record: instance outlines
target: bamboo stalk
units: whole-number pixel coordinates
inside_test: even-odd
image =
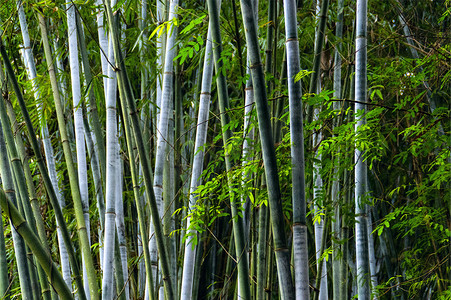
[[[319,17],[319,23],[318,23],[315,35],[315,41],[314,58],[313,65],[312,69],[313,73],[310,79],[309,92],[310,94],[317,93],[318,80],[320,77],[320,72],[321,54],[323,47],[325,36],[325,32],[327,17],[328,12],[329,0],[322,0],[320,8]],[[313,119],[313,106],[309,106],[307,117],[308,123],[311,123]]]
[[[213,52],[215,67],[217,78],[216,83],[217,83],[219,107],[221,115],[221,126],[223,129],[223,137],[225,162],[229,188],[229,193],[234,235],[236,253],[236,257],[238,262],[238,276],[240,292],[240,296],[244,299],[250,299],[249,267],[245,241],[245,236],[243,222],[239,218],[237,205],[233,191],[232,180],[230,172],[232,169],[232,162],[230,156],[228,144],[232,136],[230,129],[224,130],[230,122],[230,118],[227,112],[229,109],[229,103],[226,79],[222,70],[223,63],[221,59],[222,47],[219,19],[219,10],[216,0],[208,0],[208,10],[210,18],[210,23],[212,35],[212,39],[214,43]]]
[[[247,44],[250,55],[250,65],[254,87],[254,94],[256,103],[260,137],[262,145],[264,165],[265,167],[266,181],[268,188],[269,207],[271,215],[271,221],[273,233],[280,291],[282,299],[294,299],[294,291],[290,268],[290,260],[283,223],[284,225],[281,203],[281,197],[276,159],[271,129],[271,125],[265,85],[264,76],[257,37],[257,31],[255,27],[254,17],[250,0],[241,0],[241,8],[246,35]]]
[[[77,28],[76,21],[76,12],[74,3],[66,3],[68,28],[69,61],[70,69],[72,93],[75,134],[76,156],[77,167],[76,170],[78,177],[73,183],[77,182],[76,191],[74,196],[74,202],[79,202],[81,211],[76,212],[77,222],[80,232],[80,241],[82,249],[82,265],[85,290],[88,297],[98,298],[98,287],[96,275],[91,252],[90,229],[89,204],[88,186],[85,142],[83,124],[83,117],[81,101],[81,89],[79,69],[78,48],[78,40],[76,32]]]
[[[119,45],[116,24],[108,0],[105,0],[105,4],[113,42],[115,56],[115,60],[118,65],[117,72],[122,110],[127,111],[127,107],[132,120],[132,126],[143,172],[146,194],[150,208],[153,223],[155,230],[155,234],[157,245],[159,251],[165,289],[165,296],[170,300],[175,298],[172,283],[172,279],[169,272],[169,265],[165,247],[164,237],[162,232],[161,223],[155,197],[151,183],[152,177],[147,158],[148,158],[143,142],[139,119],[134,98]]]
[[[28,188],[30,202],[28,205],[27,200],[23,201],[25,206],[32,206],[34,224],[36,225],[38,236],[46,250],[50,252],[40,208],[37,197],[25,148],[21,135],[14,135],[15,142],[20,159],[21,165],[23,169],[26,183]],[[64,261],[64,255],[67,259],[67,250],[64,245],[60,249],[60,263],[62,267],[65,262],[67,263],[67,268],[63,271],[66,271],[66,277],[63,276],[68,284],[71,284],[69,261],[68,260]],[[19,132],[19,127],[17,121],[16,115],[10,102],[6,101],[6,104],[8,112],[8,116],[12,125],[13,132]],[[39,266],[38,270],[39,280],[47,282],[47,286],[42,286],[42,282],[41,282],[42,293],[44,297],[49,297],[52,293],[49,286],[43,270]],[[61,237],[61,241],[63,244],[62,235]],[[59,225],[56,229],[59,230]]]
[[[118,176],[120,160],[119,154],[118,129],[116,118],[116,98],[117,88],[116,73],[113,66],[108,66],[107,97],[105,100],[106,114],[106,160],[107,162],[106,169],[105,214],[104,252],[103,265],[102,298],[109,299],[113,297],[114,290],[113,283],[113,268],[114,258],[117,253],[115,253],[116,219],[115,205],[117,196]],[[110,38],[108,48],[108,59],[112,62],[114,57],[113,40],[110,33]],[[114,7],[117,2],[113,0],[110,4]]]
[[[56,290],[62,299],[73,299],[72,294],[51,258],[46,251],[33,231],[14,205],[8,198],[4,190],[0,188],[0,204],[4,212],[11,221],[17,231],[23,238],[46,273],[51,284]]]
[[[264,300],[266,297],[266,293],[265,289],[266,285],[266,271],[267,267],[266,262],[268,261],[267,256],[267,237],[270,230],[267,230],[269,221],[269,211],[267,206],[262,203],[258,210],[258,234],[257,257],[257,277],[256,300]],[[265,183],[265,179],[262,175],[262,180],[261,188],[262,190],[266,188]]]
[[[251,153],[255,130],[250,124],[251,114],[254,108],[254,94],[252,80],[250,73],[250,69],[246,67],[246,75],[249,75],[249,79],[246,83],[245,94],[244,123],[243,134],[242,159],[242,163],[243,169],[252,159],[252,153]],[[244,214],[243,219],[243,224],[245,232],[245,242],[249,248],[250,236],[250,217],[251,213],[250,211],[251,207],[250,199],[246,190],[241,196],[241,201],[243,203],[243,210]],[[255,16],[256,25],[258,28],[258,0],[253,0],[253,8]],[[242,177],[242,186],[246,187],[246,181],[250,180],[250,174],[246,174],[243,170]],[[247,67],[249,64],[249,57],[247,57]]]
[[[166,147],[165,161],[163,173],[163,231],[167,247],[167,253],[169,260],[171,277],[175,279],[177,278],[177,272],[176,274],[177,264],[176,241],[175,236],[171,236],[171,232],[173,232],[175,228],[175,218],[173,214],[175,210],[175,192],[176,184],[175,179],[174,156],[175,152],[174,143],[174,110],[172,101],[170,101],[170,110],[168,126],[168,147]],[[174,283],[174,294],[177,295],[177,285]]]
[[[367,178],[367,171],[366,164],[363,160],[364,151],[360,150],[356,140],[355,151],[355,205],[356,255],[357,283],[358,293],[359,299],[366,300],[370,300],[370,288],[369,284],[370,280],[369,276],[370,272],[369,263],[367,220],[365,204],[365,194]],[[355,90],[355,99],[360,102],[355,103],[355,119],[356,123],[355,128],[356,135],[358,135],[359,130],[365,123],[365,113],[366,107],[363,103],[367,101],[367,0],[357,0],[356,25],[356,57]],[[357,113],[363,111],[363,115],[357,118]]]
[[[102,74],[104,75],[103,79],[104,91],[105,100],[107,97],[107,84],[108,68],[109,68],[107,56],[108,56],[108,41],[107,32],[104,27],[104,12],[101,8],[102,4],[102,0],[96,0],[96,4],[99,8],[96,15],[97,28],[99,41],[99,51],[101,62]]]
[[[295,284],[296,298],[305,299],[309,299],[308,273],[308,254],[307,239],[306,216],[305,185],[305,174],[303,125],[302,104],[302,92],[301,81],[295,81],[295,77],[300,71],[299,44],[297,36],[296,7],[295,0],[284,1],[286,41],[287,73],[288,88],[289,94],[290,118],[291,150],[292,172],[293,234],[294,256]]]
[[[23,169],[28,188],[30,199],[30,203],[32,208],[38,235],[45,248],[50,251],[38,201],[31,173],[27,159],[25,155],[25,148],[20,137],[16,135],[17,147],[23,162]],[[36,101],[39,103],[40,97],[36,80],[37,75],[35,63],[32,51],[24,9],[19,1],[17,4],[22,35],[24,43],[23,55],[28,77],[32,84],[33,93]],[[42,105],[38,103],[37,107],[41,121],[40,128],[49,175],[58,198],[60,204],[64,202],[58,183],[55,158],[53,148],[51,144],[47,123],[43,111]],[[71,287],[70,268],[67,254],[67,250],[61,235],[59,223],[57,221],[58,241],[60,250],[61,264],[64,278],[69,287]],[[40,281],[44,299],[50,299],[50,288],[46,279]],[[18,127],[14,111],[10,103],[6,103],[10,119],[14,127]],[[43,278],[43,271],[38,267],[39,277]]]
[[[5,62],[6,68],[12,82],[20,107],[23,116],[25,120],[29,138],[36,156],[36,161],[44,180],[45,187],[49,196],[50,202],[55,212],[55,215],[61,225],[64,241],[68,250],[70,262],[79,293],[80,299],[86,299],[86,297],[83,286],[78,267],[78,263],[75,254],[61,209],[57,198],[44,164],[42,156],[26,106],[15,76],[3,45],[0,45],[0,50]],[[70,175],[75,173],[72,161],[71,152],[67,137],[66,126],[65,126],[63,110],[59,96],[59,92],[54,69],[52,62],[50,47],[48,41],[46,25],[42,16],[39,12],[38,15],[44,49],[45,54],[53,91],[59,126],[67,167]],[[81,202],[76,201],[78,198],[74,198],[74,203],[76,208],[76,212],[82,212],[81,207]],[[87,234],[83,232],[84,227],[79,227],[79,234],[82,236]],[[72,194],[75,197],[75,193],[78,189],[74,186],[75,189]],[[83,214],[77,216],[84,221]]]
[[[317,255],[317,265],[318,263],[317,274],[315,280],[315,290],[313,299],[316,300],[320,299],[320,297],[323,297],[323,299],[327,299],[327,286],[326,289],[322,289],[322,284],[327,284],[327,281],[322,280],[324,279],[322,278],[328,274],[322,270],[326,267],[324,264],[326,261],[325,259],[321,260],[320,258],[323,254],[326,246],[326,237],[328,233],[328,225],[326,222],[327,219],[322,221],[324,222],[324,223],[321,229],[322,231],[321,235],[320,248]]]
[[[145,213],[145,208],[142,202],[140,191],[140,187],[135,164],[134,149],[134,144],[133,137],[131,131],[131,125],[129,120],[129,116],[124,108],[122,108],[122,117],[124,130],[126,139],[127,149],[127,153],[129,158],[130,164],[130,169],[132,180],[134,197],[138,216],[139,228],[141,237],[148,237],[146,222],[144,217]],[[152,274],[151,260],[147,240],[142,241],[142,246],[144,257],[145,273],[145,277],[147,282],[147,286],[151,288],[149,294],[151,300],[154,299],[154,286]]]
[[[181,294],[181,299],[191,299],[193,294],[194,270],[196,262],[196,257],[197,247],[194,243],[194,236],[197,232],[189,229],[191,222],[191,218],[189,214],[195,207],[197,198],[195,194],[196,189],[202,182],[201,174],[203,169],[204,152],[202,149],[207,137],[208,121],[208,117],[210,105],[211,93],[211,86],[213,75],[212,51],[211,30],[209,26],[206,45],[202,76],[202,88],[201,88],[199,109],[197,121],[197,126],[194,150],[193,166],[191,176],[188,213],[186,226],[187,230],[187,235],[185,245],[185,251],[183,267]]]
[[[339,300],[344,298],[340,293],[340,285],[342,281],[340,269],[343,257],[339,258],[338,254],[340,249],[340,244],[336,243],[337,240],[343,239],[340,227],[341,227],[342,211],[339,201],[340,197],[340,174],[339,173],[340,159],[336,158],[334,161],[334,174],[333,178],[331,199],[334,210],[334,217],[332,221],[332,233],[334,237],[332,240],[333,258],[332,264],[333,300]],[[337,39],[337,43],[335,47],[334,56],[334,77],[333,82],[334,86],[334,98],[340,99],[342,94],[342,48],[342,44],[341,40],[343,36],[343,20],[344,0],[339,0],[337,8],[337,16],[336,31],[335,35]],[[335,102],[333,107],[335,111],[339,111],[341,107],[338,102]],[[338,126],[339,124],[337,120],[334,124],[334,126]]]
[[[171,111],[170,107],[173,100],[173,94],[174,86],[173,82],[174,76],[173,60],[175,56],[175,43],[177,35],[177,29],[175,25],[172,25],[167,37],[164,65],[164,69],[162,85],[162,90],[160,111],[157,130],[157,137],[153,186],[156,202],[158,209],[159,215],[163,217],[163,179],[165,156],[169,132],[168,131],[169,116]],[[177,20],[177,15],[176,11],[178,4],[178,0],[170,0],[169,17],[169,21]],[[155,239],[151,240],[150,251],[154,255],[153,260],[156,260],[156,253],[155,248],[157,247]],[[149,233],[149,240],[153,233],[153,229],[151,225]]]
[[[103,134],[94,93],[93,82],[93,78],[89,61],[87,48],[82,26],[80,19],[79,12],[75,13],[76,19],[76,25],[78,40],[80,44],[80,49],[82,60],[83,71],[84,79],[87,85],[88,93],[87,117],[88,117],[90,127],[94,133],[93,137],[94,144],[94,148],[97,153],[96,157],[98,159],[101,172],[100,176],[103,186],[105,186],[106,168],[106,159],[105,138]]]
[[[17,154],[7,150],[4,136],[9,136],[7,141],[9,150],[15,150],[14,144],[13,140],[11,131],[8,122],[5,109],[3,96],[0,96],[0,118],[1,122],[0,129],[0,176],[2,179],[3,188],[7,191],[9,200],[17,211],[16,206],[20,208],[20,204],[17,199],[13,180],[13,176],[9,161],[8,160],[8,152],[10,152],[11,160],[14,162],[19,162]],[[26,256],[26,249],[25,244],[18,230],[10,220],[14,249],[17,265],[20,287],[23,299],[33,300],[33,295],[35,291],[31,285],[37,281],[32,281],[30,271],[28,268],[28,260]]]

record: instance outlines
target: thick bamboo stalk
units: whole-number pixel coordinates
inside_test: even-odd
[[[151,185],[152,177],[148,162],[148,155],[144,146],[138,113],[137,113],[135,101],[127,74],[119,44],[117,27],[108,0],[104,2],[107,10],[108,22],[110,26],[110,31],[113,42],[115,56],[115,60],[118,65],[117,72],[121,103],[123,109],[125,112],[128,105],[128,111],[131,117],[132,121],[133,130],[143,172],[146,194],[149,204],[152,217],[152,221],[155,229],[155,234],[157,245],[159,251],[163,277],[165,284],[165,296],[170,300],[175,298],[172,283],[173,280],[170,276],[168,259],[166,252],[163,234],[154,192]]]
[[[249,75],[249,78],[246,83],[245,94],[244,122],[243,135],[242,158],[242,163],[243,169],[252,159],[252,145],[254,138],[254,134],[255,130],[251,126],[250,122],[251,118],[251,114],[254,108],[254,92],[253,88],[252,79],[250,75],[250,69],[247,67],[246,70],[246,75]],[[241,195],[241,202],[245,204],[243,204],[243,210],[244,214],[243,219],[243,224],[245,232],[245,240],[247,245],[249,245],[250,225],[250,207],[251,205],[250,200],[247,191]],[[253,7],[255,18],[256,25],[258,28],[258,0],[253,0]],[[245,174],[243,171],[242,176],[242,185],[246,187],[246,181],[251,179],[249,174]],[[247,65],[249,67],[249,57],[247,57]]]
[[[154,108],[155,112],[155,123],[157,127],[159,123],[161,104],[163,85],[163,73],[165,59],[166,39],[166,34],[164,33],[157,37],[156,48],[156,54],[157,58],[156,67],[157,71],[156,78],[156,107]],[[156,17],[158,25],[162,25],[165,20],[166,22],[166,11],[165,7],[167,4],[168,0],[156,0]]]
[[[82,25],[79,14],[77,11],[76,16],[76,22],[77,34],[82,60],[83,72],[85,83],[88,88],[88,100],[86,106],[87,110],[86,113],[89,123],[90,130],[93,134],[94,147],[100,168],[101,172],[100,176],[102,179],[102,184],[105,185],[106,169],[106,159],[105,138],[103,134],[102,127],[98,113],[97,105],[94,93],[93,82],[93,77],[91,71],[91,67],[89,63],[88,53]],[[100,188],[96,186],[96,191]],[[99,170],[93,170],[94,172]]]
[[[90,249],[91,242],[90,239],[90,226],[88,184],[87,174],[86,151],[84,135],[83,115],[81,101],[81,89],[79,68],[78,45],[75,3],[66,3],[67,12],[68,32],[69,56],[69,60],[71,80],[75,133],[75,137],[77,164],[78,190],[80,197],[81,206],[84,222],[81,218],[77,220],[78,226],[83,228],[82,238],[80,240],[83,249],[82,256],[82,265],[85,290],[89,298],[92,293],[92,297],[97,297],[98,293],[96,274]]]
[[[8,194],[8,199],[17,211],[17,207],[20,205],[16,199],[16,189],[14,187],[12,171],[8,159],[8,152],[10,152],[10,156],[13,162],[19,162],[17,154],[7,150],[7,146],[6,143],[8,143],[8,150],[15,150],[14,142],[6,113],[3,96],[0,96],[0,114],[1,112],[0,118],[1,122],[0,129],[0,176],[2,179],[2,185]],[[17,265],[20,287],[23,299],[33,300],[33,292],[31,275],[28,267],[25,244],[17,229],[13,226],[14,224],[10,220],[14,249]],[[5,136],[8,136],[7,140],[5,142]]]
[[[48,39],[45,21],[42,15],[38,13],[39,22],[46,60],[51,82],[58,122],[63,148],[66,163],[71,184],[71,189],[75,207],[77,219],[83,220],[83,225],[84,222],[78,188],[75,177],[75,171],[72,160],[71,151],[67,134],[65,119],[59,91]],[[16,80],[13,85],[21,107],[22,114],[27,121],[27,128],[29,132],[29,137],[36,155],[40,171],[44,178],[44,182],[56,217],[61,225],[64,241],[68,250],[70,262],[78,290],[80,299],[86,299],[86,297],[79,271],[78,262],[75,256],[69,233],[66,226],[65,221],[54,190],[49,179],[42,161],[42,156],[39,149],[40,149],[36,140],[33,127],[29,119],[28,112]],[[84,230],[84,226],[80,226],[78,230],[79,235],[88,238]],[[9,70],[11,76],[15,76],[10,65]],[[2,47],[2,56],[7,54],[3,54],[4,49]]]
[[[223,129],[224,154],[229,188],[229,193],[234,235],[236,253],[236,257],[238,265],[238,276],[240,292],[240,296],[244,299],[250,299],[249,267],[245,241],[245,236],[243,223],[239,216],[237,204],[233,192],[232,180],[230,172],[232,169],[232,161],[230,157],[230,151],[228,145],[232,136],[230,129],[225,130],[230,122],[230,118],[227,112],[229,109],[229,103],[226,79],[222,70],[223,63],[221,59],[222,45],[219,20],[219,10],[216,0],[207,0],[210,21],[210,26],[212,34],[212,39],[214,44],[213,51],[216,75],[218,75],[216,80],[218,92],[219,107],[221,115],[221,126]],[[251,5],[250,10],[253,15],[253,10]]]
[[[202,182],[201,174],[203,170],[204,151],[202,149],[206,141],[208,125],[208,119],[211,95],[211,86],[213,74],[212,52],[211,33],[210,27],[207,34],[207,38],[202,76],[202,84],[200,96],[199,112],[198,112],[196,136],[195,140],[193,166],[191,176],[188,213],[186,226],[187,230],[187,236],[185,244],[185,251],[183,268],[181,294],[181,300],[191,299],[194,279],[194,270],[197,244],[195,246],[194,235],[198,234],[193,230],[189,229],[191,222],[190,214],[193,210],[195,206],[197,198],[195,194],[196,189]],[[197,241],[200,236],[197,236]]]
[[[267,205],[261,203],[258,209],[257,247],[256,260],[257,260],[256,273],[257,282],[254,297],[258,300],[264,300],[266,295],[265,289],[266,283],[266,263],[267,259],[266,255],[268,246],[266,242],[268,234],[269,212]],[[276,5],[275,1],[270,1],[268,7],[268,21],[269,25],[267,29],[267,41],[265,71],[266,75],[270,74],[272,69],[271,67],[273,58],[272,52],[273,46],[274,24]],[[254,89],[253,84],[246,89],[246,101],[252,94],[252,108],[255,104],[254,93]],[[266,189],[264,176],[261,176],[261,181],[262,183],[261,188],[262,190]],[[268,92],[271,93],[271,83],[268,86]],[[250,68],[248,68],[248,73],[252,79]],[[249,59],[248,60],[248,66],[250,66]],[[252,83],[250,79],[248,83]]]
[[[295,296],[294,291],[290,268],[290,257],[284,229],[284,223],[281,204],[281,197],[276,159],[271,129],[271,125],[266,93],[266,89],[263,70],[260,57],[260,52],[257,37],[257,30],[255,26],[251,0],[241,0],[241,8],[245,30],[248,49],[250,56],[250,65],[254,87],[254,93],[257,109],[260,137],[262,145],[264,165],[265,167],[266,181],[268,188],[269,207],[271,215],[271,222],[274,236],[275,252],[278,270],[280,292],[282,299],[294,299]]]
[[[162,85],[161,105],[157,130],[157,136],[155,163],[153,187],[159,214],[161,217],[163,214],[163,175],[166,149],[168,138],[168,128],[170,109],[171,106],[174,86],[173,82],[174,76],[173,60],[175,56],[176,47],[174,47],[177,35],[177,29],[174,24],[168,34],[165,52],[164,69]],[[169,16],[169,20],[177,20],[177,15],[176,11],[178,4],[178,0],[170,0]],[[150,245],[150,250],[153,255],[153,260],[156,260],[156,240],[152,239]],[[151,225],[149,233],[149,240],[153,234],[153,229]]]
[[[42,218],[40,214],[40,208],[37,202],[36,191],[32,180],[28,173],[30,172],[29,168],[28,161],[20,135],[16,135],[14,139],[11,134],[6,133],[9,140],[8,145],[13,153],[11,158],[12,172],[14,179],[14,189],[17,191],[18,207],[21,213],[34,225],[32,228],[36,234],[37,231],[46,248],[48,252],[49,250]],[[34,296],[42,293],[42,297],[46,299],[50,299],[50,289],[44,272],[41,267],[35,268],[34,263],[28,263],[27,266],[32,290],[26,292],[26,294],[32,293]],[[30,80],[30,60],[32,59],[29,54],[31,50],[23,7],[17,4],[25,51],[20,51],[25,64],[28,77]],[[13,125],[17,128],[17,121],[14,113],[8,117]],[[7,122],[6,111],[6,107],[7,101],[1,104],[4,111],[5,122]],[[28,261],[33,261],[34,259],[31,253],[26,249]],[[36,92],[36,86],[34,80],[32,84],[33,91]],[[14,140],[18,142],[17,146],[21,151],[17,151]],[[9,129],[9,123],[4,127]],[[38,281],[36,271],[38,272],[39,279]],[[3,73],[0,77],[3,81]],[[22,265],[27,263],[19,262]],[[3,72],[1,66],[0,72]],[[23,244],[21,240],[18,243]],[[34,72],[34,79],[36,76]]]
[[[99,8],[96,15],[97,28],[98,32],[99,44],[99,53],[101,60],[101,65],[103,77],[104,90],[105,100],[107,97],[107,80],[109,64],[108,63],[108,41],[107,32],[104,25],[105,23],[104,16],[105,14],[102,8],[102,0],[96,0],[96,4]]]
[[[115,255],[114,250],[116,231],[116,217],[115,206],[117,194],[118,176],[120,160],[119,154],[118,133],[116,117],[116,98],[117,88],[116,73],[112,66],[109,66],[108,71],[106,107],[106,161],[107,159],[106,171],[105,216],[104,254],[103,265],[102,298],[109,299],[113,297],[114,290],[113,285],[113,264]],[[108,57],[111,62],[114,55],[113,45],[113,41],[110,37],[108,51]],[[114,6],[116,1],[110,3]]]
[[[176,236],[171,236],[171,232],[175,231],[175,216],[173,215],[175,210],[175,190],[176,186],[174,160],[175,151],[174,142],[174,112],[172,100],[170,103],[170,109],[168,127],[168,138],[167,143],[171,146],[166,147],[165,161],[163,173],[163,227],[163,231],[167,247],[167,254],[169,258],[170,268],[170,273],[172,278],[177,278],[177,263],[176,240]],[[177,295],[177,285],[174,283],[174,294]]]
[[[340,293],[340,285],[342,282],[340,268],[343,257],[339,257],[340,244],[336,243],[335,241],[342,239],[341,232],[341,219],[342,219],[339,201],[340,189],[340,176],[339,171],[340,161],[337,157],[334,161],[334,173],[332,185],[332,192],[331,199],[334,210],[334,217],[332,221],[332,233],[334,237],[332,240],[333,256],[332,265],[333,299],[338,300],[343,299]],[[334,56],[334,76],[333,83],[334,92],[333,96],[337,99],[341,99],[342,91],[342,52],[342,44],[341,40],[343,36],[343,20],[344,0],[339,0],[337,8],[337,16],[336,31],[335,35],[337,39],[337,43],[335,47]],[[341,108],[340,103],[336,100],[333,107],[336,112]],[[334,122],[334,126],[339,125],[338,121]]]
[[[356,222],[355,227],[356,233],[356,262],[358,295],[359,299],[366,300],[370,300],[370,288],[369,284],[370,280],[369,276],[370,272],[369,263],[367,223],[365,194],[367,178],[367,169],[366,164],[363,160],[364,152],[359,147],[356,141],[355,150],[355,218]],[[357,0],[356,25],[356,62],[355,85],[355,99],[360,102],[355,103],[355,114],[364,112],[359,117],[355,117],[356,123],[355,127],[356,135],[365,123],[365,113],[366,107],[363,103],[367,102],[367,0]]]
[[[316,15],[317,27],[315,33],[315,49],[313,65],[313,73],[310,84],[309,92],[319,94],[321,91],[321,83],[320,70],[322,46],[325,36],[325,22],[328,10],[328,0],[316,0]],[[326,229],[323,222],[324,218],[320,215],[318,222],[314,222],[315,248],[316,248],[315,252],[317,261],[317,274],[315,284],[314,300],[327,298],[327,279],[326,268],[322,268],[323,261],[318,260],[322,252],[321,248],[322,242],[325,237],[323,235],[323,229]],[[318,155],[318,151],[321,140],[321,131],[315,130],[312,135],[312,139],[311,144],[312,148],[316,149],[315,156],[320,162],[316,161],[313,162],[313,179],[312,183],[314,200],[314,210],[316,216],[319,212],[320,208],[318,204],[319,200],[318,198],[323,187],[323,183],[320,172],[321,167],[321,155]],[[308,118],[309,121],[317,121],[321,109],[317,106],[309,105]],[[324,275],[320,273],[324,271]]]
[[[47,275],[51,284],[56,290],[62,299],[73,299],[72,294],[51,258],[40,242],[37,236],[33,232],[33,231],[14,205],[8,198],[4,190],[0,188],[0,204],[4,212],[10,219],[16,230],[25,241],[30,248]]]
[[[25,148],[21,135],[15,135],[14,137],[24,174],[28,190],[30,202],[32,207],[34,223],[38,231],[38,235],[45,248],[50,252],[46,234],[41,214],[41,210],[37,198],[37,196]],[[60,249],[60,263],[63,269],[62,270],[66,272],[66,276],[63,276],[67,283],[71,284],[69,261],[67,257],[67,250],[64,245]],[[10,102],[6,101],[6,104],[8,112],[8,116],[12,125],[13,132],[18,132],[20,131],[17,120],[16,115]],[[54,291],[50,289],[50,287],[47,283],[47,287],[43,287],[41,283],[42,293],[44,297],[53,296]],[[43,280],[47,282],[46,275],[41,268],[38,268],[39,281]],[[58,236],[58,242],[63,242],[62,236]],[[58,224],[57,226],[58,234],[61,233]],[[28,206],[27,200],[25,198],[24,205]],[[53,182],[52,176],[50,176],[50,177]],[[66,262],[68,264],[63,266]]]
[[[130,169],[132,180],[134,196],[137,211],[140,235],[142,237],[147,237],[148,233],[145,218],[145,207],[141,197],[140,188],[137,172],[138,172],[134,163],[135,162],[135,158],[133,149],[135,148],[133,138],[131,131],[131,125],[129,120],[129,116],[126,109],[122,109],[122,117],[127,147],[127,153],[129,158],[130,164]],[[148,243],[145,239],[142,243],[142,250],[144,255],[145,277],[145,281],[147,281],[147,286],[152,287],[149,293],[151,300],[155,299],[154,295],[153,286],[154,288],[152,273],[151,260]]]
[[[104,231],[105,225],[105,196],[103,192],[105,189],[105,174],[106,170],[101,168],[105,168],[105,151],[104,138],[100,124],[99,117],[97,111],[97,105],[94,96],[92,85],[92,78],[87,51],[84,39],[83,29],[77,12],[77,32],[80,42],[80,47],[82,56],[84,79],[85,86],[88,86],[89,92],[89,101],[88,101],[82,105],[83,111],[88,117],[83,119],[84,131],[84,136],[86,143],[88,156],[90,160],[90,167],[93,180],[96,200],[96,204],[99,213],[100,225],[98,228],[100,258],[100,269],[103,270]],[[94,105],[93,109],[90,108]]]
[[[23,54],[28,77],[32,84],[33,93],[36,101],[40,103],[40,97],[36,80],[37,73],[33,54],[31,50],[31,46],[25,14],[23,6],[18,1],[18,11],[24,45]],[[25,176],[27,183],[34,217],[39,237],[45,248],[49,250],[47,239],[39,205],[37,202],[36,194],[28,162],[25,156],[25,149],[22,140],[18,140],[17,146],[24,162],[23,165]],[[40,126],[47,166],[52,184],[57,194],[59,203],[63,206],[64,200],[60,189],[58,183],[55,158],[49,135],[47,123],[43,111],[42,105],[38,103],[37,107],[40,115],[41,122]],[[70,268],[67,254],[67,250],[61,235],[59,223],[57,222],[58,241],[60,252],[60,261],[64,278],[69,287],[71,288]],[[50,296],[50,289],[46,280],[41,283],[44,298],[48,299]],[[12,116],[11,113],[15,114],[11,106],[9,108],[11,122],[13,117],[15,123],[15,116]],[[13,124],[17,127],[17,124]]]
[[[291,149],[292,169],[292,184],[293,220],[293,233],[295,284],[296,298],[301,299],[309,299],[308,258],[307,236],[306,217],[305,184],[305,174],[303,125],[302,104],[302,92],[301,81],[295,81],[295,77],[300,71],[299,44],[297,37],[296,4],[294,0],[288,1],[284,1],[286,41],[287,71],[287,76],[289,96],[290,116]]]
[[[149,75],[150,65],[146,57],[149,50],[147,46],[148,36],[147,18],[148,5],[147,0],[142,0],[140,7],[140,13],[141,17],[138,21],[139,28],[142,36],[139,42],[139,48],[141,67],[141,97],[142,101],[148,101],[151,95],[149,84]],[[151,153],[151,138],[153,130],[152,126],[154,125],[155,121],[153,117],[153,112],[154,110],[153,103],[149,101],[150,103],[142,108],[141,113],[141,121],[143,125],[143,135],[147,149],[146,148],[147,153]],[[142,258],[139,262],[137,283],[138,289],[138,298],[145,297],[146,277],[145,271],[146,271],[145,261]],[[143,241],[143,238],[140,234],[140,230],[138,230],[137,235],[138,253],[140,256],[144,254],[142,245]],[[155,102],[156,97],[152,94],[152,98]],[[143,173],[139,169],[138,174]],[[160,58],[157,53],[157,59],[161,59]]]

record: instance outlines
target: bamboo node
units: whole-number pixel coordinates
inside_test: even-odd
[[[289,250],[286,248],[274,248],[274,252],[280,252],[278,251],[282,252],[286,252]]]
[[[259,63],[253,64],[249,66],[249,69],[255,69],[264,65],[260,62]]]

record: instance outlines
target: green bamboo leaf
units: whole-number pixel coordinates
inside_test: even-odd
[[[203,15],[191,21],[180,33],[180,34],[184,34],[190,31],[197,25],[203,22],[203,19],[208,15]]]
[[[299,73],[296,74],[294,80],[296,82],[300,81],[303,78],[315,72],[311,71],[303,70],[300,70]]]

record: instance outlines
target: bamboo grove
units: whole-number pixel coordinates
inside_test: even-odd
[[[0,5],[0,204],[2,210],[0,232],[0,299],[335,299],[449,299],[451,295],[451,140],[450,135],[451,63],[451,1],[371,0],[271,0],[202,0],[3,0]]]

